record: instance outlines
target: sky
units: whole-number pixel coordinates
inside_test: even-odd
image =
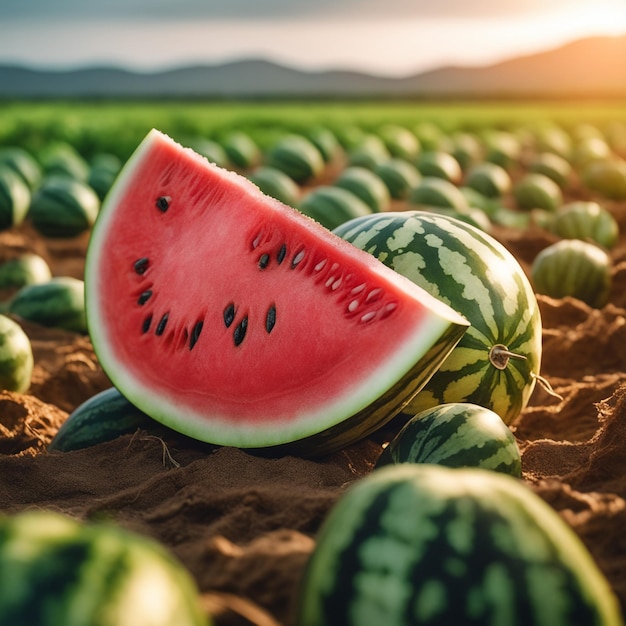
[[[262,58],[306,70],[349,69],[399,77],[446,65],[483,65],[555,47],[584,36],[626,34],[626,0],[121,0],[0,0],[0,63],[15,63],[47,68],[73,68],[96,64],[121,66],[143,71],[167,69],[188,64],[211,64],[247,58]]]

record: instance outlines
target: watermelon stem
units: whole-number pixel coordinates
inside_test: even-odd
[[[489,359],[493,366],[501,370],[506,369],[510,358],[524,360],[528,358],[523,355],[509,351],[507,347],[501,344],[496,344],[489,350]]]
[[[564,401],[564,397],[555,391],[547,379],[538,374],[532,373],[531,374],[535,379],[549,395],[558,399],[561,401]]]

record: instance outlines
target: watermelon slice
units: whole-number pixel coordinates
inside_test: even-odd
[[[90,335],[100,363],[118,390],[140,409],[163,424],[202,441],[245,448],[287,447],[312,456],[333,451],[372,432],[392,417],[423,387],[467,329],[468,322],[446,305],[365,252],[360,251],[309,218],[267,196],[241,175],[221,169],[153,129],[128,161],[102,207],[89,244],[85,272],[87,317]]]

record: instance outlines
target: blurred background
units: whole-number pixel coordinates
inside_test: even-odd
[[[9,0],[0,4],[0,96],[86,94],[162,93],[173,95],[327,94],[426,95],[482,93],[517,93],[521,91],[614,94],[626,90],[626,3],[622,0],[441,0],[435,3],[409,0],[323,0],[313,3],[300,0],[231,0],[226,3],[213,0],[111,0],[106,3],[91,3],[78,0]],[[55,81],[17,71],[18,67],[39,70],[71,70],[109,67],[144,73],[169,72],[163,81],[124,81],[123,76],[108,75],[106,80],[89,79],[83,72],[73,82],[57,75]],[[524,63],[509,65],[487,75],[469,70],[509,61],[524,56]],[[223,66],[229,71],[202,73],[201,68]],[[530,56],[549,51],[553,54],[539,59]],[[341,72],[341,78],[319,74]],[[296,72],[278,71],[274,64]]]

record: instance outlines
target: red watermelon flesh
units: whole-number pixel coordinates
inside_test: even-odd
[[[437,369],[468,327],[464,318],[408,280],[298,212],[265,195],[243,176],[221,169],[153,129],[130,158],[103,205],[90,238],[85,271],[87,317],[91,339],[102,367],[121,393],[155,419],[183,433],[214,444],[258,448],[304,442],[303,451],[313,454],[328,452],[368,434],[397,413]]]

